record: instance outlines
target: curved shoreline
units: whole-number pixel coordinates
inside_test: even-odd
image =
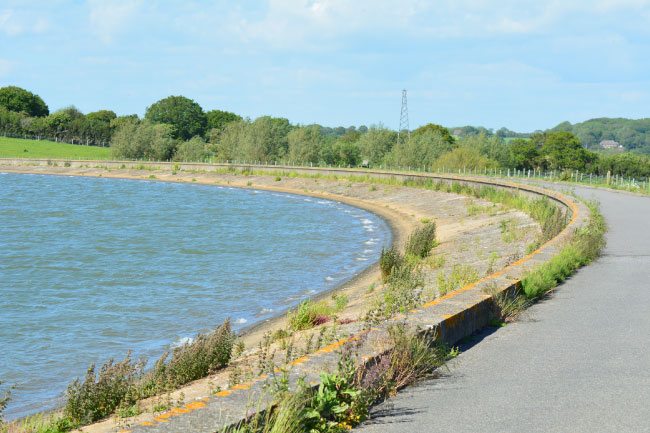
[[[289,188],[259,185],[240,185],[230,184],[229,187],[283,193],[317,198],[337,202],[358,208],[371,213],[381,219],[388,226],[389,242],[394,245],[398,245],[408,233],[408,228],[403,221],[402,215],[397,215],[395,211],[358,199],[314,191],[310,192]],[[193,174],[195,181],[176,179],[168,179],[158,173],[156,179],[144,178],[136,174],[123,173],[119,174],[109,173],[102,169],[95,169],[96,173],[80,172],[68,167],[62,167],[43,170],[43,166],[33,169],[17,169],[0,166],[0,172],[22,174],[39,174],[46,175],[141,180],[175,183],[194,183],[204,185],[216,186],[213,178],[199,174]],[[320,291],[308,298],[316,301],[325,299],[335,293],[345,290],[351,291],[353,297],[379,277],[378,261],[374,261],[355,274],[348,277],[343,281],[330,288]],[[291,304],[274,313],[271,317],[254,322],[238,330],[237,334],[244,342],[247,348],[254,347],[262,340],[264,334],[270,330],[287,326],[286,321],[287,312],[296,306]]]

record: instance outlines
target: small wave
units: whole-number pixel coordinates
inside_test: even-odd
[[[313,289],[309,289],[306,293],[309,295],[315,294],[316,292],[317,291]]]
[[[324,279],[327,281],[333,281],[334,279],[335,278],[329,276]]]
[[[316,202],[319,204],[328,205],[329,203],[330,202],[320,200]]]
[[[365,218],[360,222],[364,225],[369,225],[373,224],[373,221],[372,221],[368,219]]]
[[[367,245],[372,245],[377,244],[377,242],[371,239],[371,240],[366,241],[362,244]]]
[[[185,345],[186,344],[191,344],[194,340],[193,338],[189,337],[181,337],[171,344],[171,348],[181,347]]]
[[[359,257],[354,260],[362,262],[364,261],[368,261],[368,258],[364,257]]]
[[[363,254],[371,254],[375,252],[373,249],[364,249],[363,252]]]
[[[365,230],[368,232],[374,232],[374,228],[371,226],[364,226]]]
[[[274,309],[270,308],[262,308],[259,310],[259,314],[262,315],[268,314],[274,312]]]
[[[235,320],[234,319],[233,324],[244,324],[248,322],[248,320],[244,318],[239,318]]]
[[[257,190],[252,193],[256,194],[260,194],[263,192],[259,191],[257,191]]]
[[[305,200],[303,201],[309,202],[313,202],[313,200],[306,198],[302,200]]]

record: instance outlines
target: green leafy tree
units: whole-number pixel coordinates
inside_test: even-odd
[[[390,152],[397,139],[397,133],[386,128],[381,124],[377,125],[372,125],[366,133],[361,136],[358,143],[361,153],[362,158],[367,160],[372,164],[379,164],[387,153]]]
[[[135,159],[170,160],[174,154],[177,146],[177,142],[173,137],[173,130],[171,126],[166,124],[154,124],[148,121],[144,121],[139,123],[133,122],[126,122],[120,126],[113,136],[111,143],[112,153],[115,158]]]
[[[395,144],[390,153],[386,154],[385,161],[387,165],[399,167],[431,167],[441,155],[454,149],[457,145],[453,139],[451,143],[443,134],[435,130],[428,130],[422,133],[412,135],[411,140],[405,140]]]
[[[528,140],[521,138],[517,138],[510,143],[510,152],[514,162],[515,168],[526,170],[531,169],[543,169],[540,158],[540,151],[537,142],[532,140]]]
[[[222,130],[226,124],[232,122],[242,120],[242,117],[234,113],[226,111],[218,110],[211,110],[206,112],[207,126],[207,130],[215,129]]]
[[[146,111],[145,118],[153,123],[170,125],[172,129],[174,138],[179,138],[186,141],[196,135],[204,136],[207,124],[207,118],[200,105],[194,101],[183,96],[170,96],[152,104]]]
[[[200,136],[196,136],[191,139],[180,144],[177,149],[173,159],[177,161],[198,161],[202,162],[211,157],[212,153],[205,141]]]
[[[117,118],[116,113],[111,110],[98,110],[100,111],[93,112],[86,114],[86,118],[89,120],[99,121],[104,122],[108,124],[112,121]]]
[[[496,161],[500,167],[506,168],[510,168],[515,166],[512,154],[509,147],[503,139],[502,137],[497,134],[488,137],[484,132],[477,135],[469,135],[461,136],[457,141],[458,147],[469,147],[477,150],[483,156],[493,161]]]
[[[454,138],[450,134],[448,129],[443,126],[432,123],[428,124],[418,128],[412,132],[412,135],[415,136],[424,134],[428,132],[435,132],[439,134],[443,140],[451,144],[454,142]]]
[[[570,132],[566,131],[559,131],[557,132],[548,132],[541,134],[537,134],[531,137],[532,141],[541,146],[541,153],[548,168],[552,170],[557,170],[568,169],[584,171],[587,165],[595,161],[598,155],[583,148],[579,139]]]
[[[293,162],[300,163],[317,163],[321,160],[323,148],[325,140],[321,132],[321,127],[318,125],[311,125],[294,129],[287,135],[288,143],[288,159]]]
[[[498,162],[483,155],[478,148],[467,146],[461,146],[440,156],[433,166],[432,168],[436,169],[440,167],[448,168],[452,170],[466,169],[491,169],[496,168],[499,166]]]
[[[3,107],[10,111],[17,112],[23,112],[32,117],[43,117],[48,115],[49,111],[48,107],[43,100],[39,96],[19,87],[13,86],[9,86],[0,88],[0,107]]]

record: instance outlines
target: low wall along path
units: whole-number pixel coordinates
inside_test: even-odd
[[[589,210],[581,203],[577,203],[560,193],[533,186],[492,180],[484,178],[450,175],[399,173],[380,171],[345,169],[297,168],[291,167],[185,163],[149,163],[143,162],[0,159],[0,165],[17,167],[29,165],[42,166],[53,165],[70,167],[143,168],[190,171],[194,170],[208,172],[228,168],[275,172],[282,171],[308,175],[366,176],[404,180],[429,179],[440,182],[459,183],[464,186],[482,186],[487,185],[506,190],[514,190],[531,197],[547,196],[571,212],[571,220],[565,229],[554,238],[532,253],[496,272],[464,287],[450,292],[405,314],[401,314],[375,328],[365,329],[358,322],[340,326],[341,332],[349,336],[296,360],[287,366],[284,373],[276,369],[275,375],[287,374],[290,385],[301,379],[315,387],[320,381],[319,372],[335,370],[339,359],[338,350],[347,344],[354,344],[360,357],[367,361],[377,358],[389,349],[383,345],[387,339],[389,326],[397,322],[404,323],[431,338],[451,345],[487,325],[491,309],[491,296],[485,294],[484,289],[496,285],[499,292],[516,290],[520,285],[521,278],[549,260],[560,251],[562,242],[575,228],[583,226],[588,222]],[[119,432],[214,432],[239,422],[257,410],[264,410],[268,403],[265,385],[274,379],[271,375],[263,374],[246,382],[156,416],[127,430],[116,428]]]

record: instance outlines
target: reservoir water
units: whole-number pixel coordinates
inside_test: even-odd
[[[0,380],[17,385],[5,414],[9,419],[54,406],[74,377],[82,377],[91,362],[103,363],[112,357],[121,360],[130,349],[133,357],[148,355],[151,364],[163,351],[217,325],[230,316],[234,330],[268,318],[314,294],[335,287],[377,260],[382,247],[390,244],[390,232],[384,221],[371,213],[336,202],[288,194],[206,185],[113,179],[0,173]]]

